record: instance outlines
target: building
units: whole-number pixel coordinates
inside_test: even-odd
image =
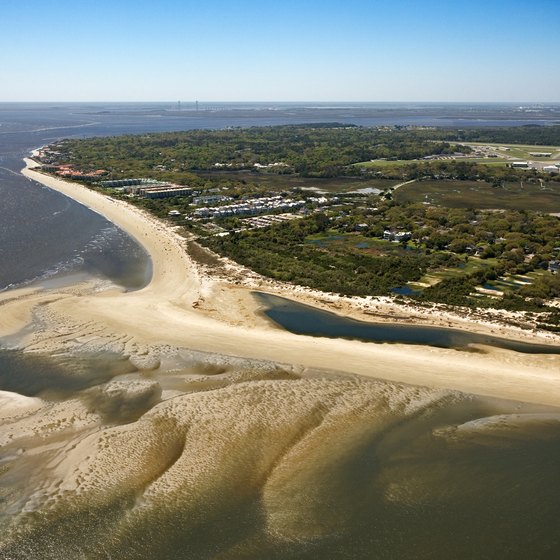
[[[48,169],[55,172],[55,174],[61,177],[69,179],[88,181],[91,182],[98,181],[102,176],[107,174],[107,170],[97,170],[89,172],[84,172],[77,170],[75,170],[71,164],[66,164],[56,167],[48,166]],[[47,170],[44,166],[43,169]]]
[[[389,240],[395,242],[405,242],[411,239],[413,233],[406,231],[400,231],[394,232],[390,230],[385,230],[383,233],[383,240]]]
[[[218,204],[216,203],[231,201],[232,199],[231,197],[223,195],[207,195],[205,196],[199,196],[193,198],[193,204],[200,206]]]
[[[193,189],[182,185],[178,185],[147,178],[126,178],[128,179],[109,180],[100,182],[101,186],[107,188],[114,188],[120,190],[125,190],[130,193],[136,194],[145,198],[155,199],[156,198],[164,198],[176,196],[189,196],[193,194]]]
[[[141,178],[129,178],[125,179],[101,181],[101,186],[109,188],[118,188],[136,186],[144,185],[149,186],[162,186],[168,184],[153,179]]]
[[[192,189],[184,186],[167,184],[167,185],[151,187],[143,187],[138,189],[138,194],[144,198],[153,199],[166,198],[180,196],[188,196],[192,194]]]
[[[215,207],[202,207],[194,211],[193,216],[200,218],[213,218],[253,216],[263,214],[284,211],[294,211],[305,205],[305,201],[297,201],[290,199],[284,199],[279,196],[273,196],[247,200],[242,202]]]

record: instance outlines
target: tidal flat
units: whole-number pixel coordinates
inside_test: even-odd
[[[560,491],[556,482],[560,457],[560,410],[553,408],[471,396],[456,391],[438,390],[314,370],[167,348],[161,367],[140,370],[125,358],[108,355],[73,357],[27,356],[17,352],[0,353],[3,368],[12,380],[29,370],[57,381],[54,387],[38,386],[19,397],[2,377],[3,419],[0,429],[0,557],[4,559],[117,558],[130,559],[287,558],[553,558],[559,547]]]

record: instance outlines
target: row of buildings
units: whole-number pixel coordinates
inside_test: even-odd
[[[305,201],[301,200],[296,200],[280,197],[282,196],[272,196],[242,201],[238,203],[212,207],[202,207],[195,210],[193,216],[197,218],[217,218],[237,216],[250,216],[281,211],[294,211],[305,206]]]
[[[101,181],[101,186],[105,188],[112,188],[123,191],[150,199],[168,198],[178,196],[190,196],[196,193],[192,188],[182,185],[173,184],[168,182],[163,182],[152,179],[142,178],[132,178],[130,179],[125,179]]]
[[[532,162],[526,161],[515,161],[510,164],[512,168],[522,168],[527,169],[531,168],[536,169],[540,168]],[[540,167],[541,170],[546,173],[550,173],[555,174],[560,173],[560,163],[554,163],[556,164],[547,165]]]
[[[44,171],[52,173],[66,179],[89,181],[94,182],[99,180],[109,172],[101,169],[89,172],[84,172],[74,169],[72,164],[54,165],[44,164],[40,167]]]

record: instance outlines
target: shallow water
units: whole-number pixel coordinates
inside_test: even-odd
[[[436,347],[471,350],[473,345],[484,345],[531,354],[560,354],[560,346],[533,344],[486,335],[482,335],[450,328],[420,326],[395,323],[378,323],[355,320],[274,295],[258,292],[252,293],[264,307],[263,313],[276,324],[289,331],[297,334],[335,338],[344,338],[381,343],[421,344]]]
[[[115,376],[135,371],[137,370],[128,360],[116,354],[105,352],[83,355],[79,359],[67,355],[51,356],[45,356],[13,350],[0,349],[0,391],[7,391],[17,393],[29,397],[46,397],[50,399],[65,399],[79,391],[107,382]]]
[[[14,421],[18,426],[1,426],[0,471],[0,557],[4,559],[114,558],[163,560],[216,558],[339,559],[555,558],[560,546],[560,490],[557,479],[560,456],[560,411],[534,406],[316,372],[310,378],[266,364],[225,365],[207,360],[186,364],[173,372],[117,373],[98,376],[92,388],[88,364],[73,372],[89,379],[88,386],[51,403],[47,413],[35,414],[33,437],[24,436],[34,415]],[[72,484],[72,457],[88,439],[95,442],[76,464],[80,474]],[[156,384],[164,386],[169,375],[176,396],[162,403]],[[58,362],[55,376],[72,371],[71,364]],[[116,411],[127,408],[136,413],[120,416]]]

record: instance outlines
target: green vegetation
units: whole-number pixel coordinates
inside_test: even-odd
[[[332,193],[347,193],[367,188],[371,188],[383,190],[388,189],[398,184],[400,180],[361,176],[355,177],[348,176],[320,178],[302,176],[298,174],[282,174],[270,172],[244,171],[198,171],[197,177],[209,184],[222,185],[242,184],[247,185],[258,185],[268,191],[280,192],[287,190],[300,189],[319,192]]]
[[[102,159],[111,179],[127,175],[138,175],[177,181],[192,178],[192,172],[220,168],[231,169],[254,169],[256,164],[261,166],[283,164],[267,169],[279,173],[297,173],[303,176],[334,177],[348,174],[347,167],[361,161],[388,157],[409,160],[436,154],[451,154],[459,149],[457,145],[439,140],[441,133],[435,130],[423,130],[377,129],[334,124],[328,125],[261,127],[244,129],[208,130],[75,140],[67,140],[57,146],[63,160],[85,171],[95,169]]]
[[[536,180],[527,180],[515,182],[505,182],[493,185],[483,181],[433,180],[423,180],[399,188],[394,194],[394,199],[399,203],[423,202],[444,207],[463,208],[498,209],[511,210],[522,209],[545,212],[560,212],[560,182],[554,181],[543,182]]]
[[[190,185],[200,194],[219,195],[234,204],[273,194],[298,201],[299,219],[256,228],[238,215],[211,217],[198,212],[192,195],[152,200],[112,190],[113,196],[123,197],[163,218],[173,220],[205,245],[269,277],[347,295],[382,295],[398,290],[421,303],[428,302],[483,308],[487,307],[534,312],[542,328],[558,329],[560,312],[544,302],[560,296],[560,274],[552,274],[560,258],[560,219],[540,212],[560,212],[560,182],[535,170],[514,169],[498,158],[467,158],[454,156],[454,152],[469,153],[471,149],[462,143],[493,143],[509,148],[508,157],[533,151],[554,151],[560,143],[560,126],[462,130],[403,128],[364,128],[331,124],[185,132],[65,141],[54,147],[47,164],[69,163],[82,172],[103,168],[109,179],[146,177]],[[172,209],[179,217],[167,218]],[[409,179],[415,182],[394,188]],[[508,146],[518,140],[523,146]]]
[[[523,160],[532,160],[545,162],[560,154],[560,146],[532,145],[508,144],[471,142],[470,145],[475,146],[488,146],[502,152],[509,157],[514,157]],[[551,157],[534,156],[533,153],[550,153]]]
[[[431,266],[442,261],[441,255],[428,256],[423,252],[409,252],[388,242],[389,250],[363,251],[352,247],[358,239],[351,239],[350,244],[328,242],[333,232],[327,230],[330,220],[323,214],[316,214],[306,219],[278,224],[266,230],[247,231],[219,237],[208,237],[202,241],[218,253],[225,254],[260,273],[279,280],[293,282],[322,290],[337,292],[348,295],[378,295],[388,293],[392,288],[417,279]],[[452,254],[442,258],[454,260]],[[317,243],[323,239],[326,243]]]
[[[547,147],[548,146],[560,146],[560,126],[551,126],[527,125],[516,127],[497,127],[469,128],[458,130],[452,130],[442,133],[441,139],[446,141],[465,142],[470,143],[477,142],[485,145],[490,144],[498,144],[502,146],[514,145]]]
[[[296,176],[302,187],[309,178],[336,178],[335,184],[324,183],[331,193],[340,179],[351,177],[355,181],[380,180],[385,179],[399,181],[426,177],[434,179],[483,180],[493,184],[538,177],[537,171],[511,168],[493,158],[453,158],[454,153],[470,154],[472,150],[463,142],[503,142],[523,141],[524,147],[540,151],[553,145],[560,146],[560,126],[454,130],[448,129],[392,127],[368,128],[333,123],[321,125],[296,125],[219,130],[202,130],[64,141],[56,145],[57,159],[61,162],[73,164],[79,171],[90,172],[101,167],[107,171],[107,179],[146,177],[204,188],[212,188],[229,182],[258,181],[279,186],[278,175],[288,178],[288,189]],[[445,159],[421,160],[436,155]],[[541,179],[549,181],[550,175],[544,174]],[[236,176],[241,171],[246,175]]]

